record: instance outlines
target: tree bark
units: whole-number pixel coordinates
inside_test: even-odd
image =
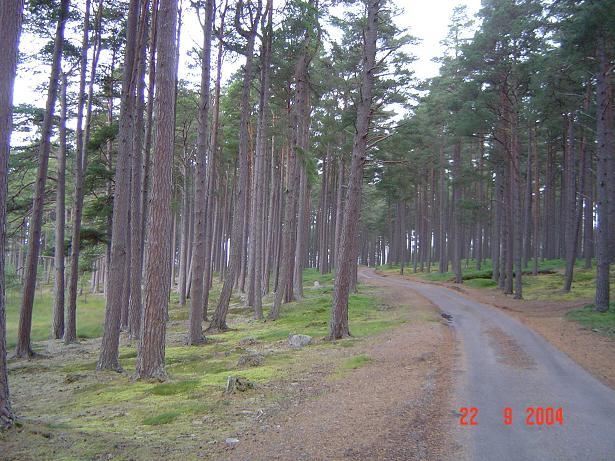
[[[136,73],[137,77],[136,90],[135,115],[133,134],[130,203],[131,222],[132,230],[130,234],[130,287],[128,313],[128,336],[133,339],[138,339],[140,335],[142,308],[142,281],[143,259],[143,247],[142,240],[143,232],[140,226],[142,219],[142,163],[144,120],[145,96],[144,98],[145,84],[146,56],[146,38],[148,26],[148,12],[149,0],[142,0],[140,19],[138,28]]]
[[[254,299],[254,316],[257,320],[263,318],[262,304],[263,286],[263,274],[262,270],[264,254],[263,234],[264,218],[265,186],[265,157],[267,153],[267,130],[271,59],[273,28],[272,18],[273,10],[272,0],[267,0],[264,18],[267,17],[267,23],[263,25],[261,60],[260,96],[257,126],[255,158],[254,185],[254,194],[252,204],[252,212],[253,226],[251,226],[253,242],[249,243],[252,247],[253,271],[251,282]]]
[[[116,166],[112,229],[111,254],[109,270],[107,301],[104,329],[99,360],[97,364],[97,369],[102,370],[106,369],[120,371],[121,367],[119,363],[119,343],[121,312],[126,301],[125,290],[125,282],[129,275],[128,240],[129,211],[132,134],[135,105],[137,26],[139,14],[140,0],[130,0],[127,28],[127,33],[120,115],[118,153]],[[161,261],[167,261],[167,256]]]
[[[161,0],[158,16],[158,60],[156,66],[157,81],[156,98],[156,132],[152,178],[152,188],[147,230],[148,254],[146,261],[144,299],[141,332],[136,362],[136,379],[167,379],[164,367],[165,349],[166,315],[171,286],[170,282],[169,265],[159,263],[169,257],[169,236],[171,232],[171,220],[172,174],[174,142],[174,113],[167,108],[175,106],[175,61],[177,6],[176,0]]]
[[[4,2],[0,11],[0,430],[10,428],[14,422],[14,417],[10,402],[6,351],[5,280],[6,209],[8,180],[8,163],[12,125],[13,88],[16,71],[23,10],[23,0]]]
[[[208,283],[204,278],[205,266],[210,261],[205,261],[206,242],[207,184],[206,180],[207,172],[207,156],[209,133],[210,80],[211,43],[213,20],[213,0],[208,0],[205,5],[204,37],[201,79],[201,92],[199,104],[199,117],[195,190],[195,231],[193,243],[193,261],[190,303],[190,330],[187,344],[192,345],[201,344],[204,340],[202,330],[202,324],[204,308],[203,303],[203,295]]]
[[[62,57],[63,51],[65,23],[68,17],[69,0],[61,0],[58,20],[54,42],[54,47],[46,106],[39,150],[39,164],[36,182],[28,242],[28,253],[26,257],[24,287],[20,315],[17,344],[15,353],[17,357],[29,357],[33,355],[30,339],[31,335],[32,315],[36,284],[37,267],[40,251],[40,243],[45,194],[45,187],[48,169],[48,163],[51,146],[51,137]]]
[[[340,339],[350,335],[348,320],[348,303],[349,291],[356,265],[356,255],[357,229],[360,213],[360,206],[363,175],[363,167],[366,159],[367,141],[372,115],[372,99],[374,87],[376,68],[376,55],[379,15],[381,4],[380,0],[369,0],[367,7],[367,20],[363,33],[364,40],[362,56],[361,77],[361,84],[357,106],[356,131],[353,144],[349,184],[347,195],[346,207],[343,218],[339,255],[339,265],[336,272],[329,333],[329,339]]]
[[[596,202],[597,214],[597,223],[596,232],[597,248],[596,252],[597,264],[595,302],[595,309],[599,312],[605,312],[609,309],[610,297],[610,263],[609,209],[608,202],[609,198],[608,189],[609,177],[608,179],[609,158],[612,154],[613,147],[612,142],[613,118],[612,84],[610,82],[610,67],[611,57],[607,49],[607,45],[605,37],[599,37],[597,45],[597,56],[600,65],[597,77],[597,114],[596,118],[597,154],[597,173],[596,178],[597,198]]]
[[[55,339],[61,339],[64,333],[64,306],[65,302],[64,277],[65,266],[64,262],[65,256],[65,188],[66,166],[66,121],[67,109],[66,104],[67,80],[66,75],[63,72],[60,96],[59,146],[57,156],[58,163],[57,168],[56,217],[54,263],[55,268],[54,289],[55,293],[52,320],[52,337]]]

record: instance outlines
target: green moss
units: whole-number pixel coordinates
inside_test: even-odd
[[[154,426],[166,424],[173,422],[175,419],[181,415],[181,412],[173,411],[175,412],[167,412],[153,416],[143,419],[143,424],[146,425]]]
[[[173,383],[165,383],[157,385],[150,389],[148,392],[155,395],[164,396],[179,394],[184,393],[195,389],[200,385],[199,381],[195,380],[186,380]]]
[[[570,320],[575,321],[588,328],[598,333],[608,336],[615,337],[615,303],[611,303],[610,308],[606,313],[595,312],[594,305],[588,305],[580,309],[578,309],[568,312],[566,316]]]

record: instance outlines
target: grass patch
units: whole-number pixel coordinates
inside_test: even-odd
[[[143,425],[156,426],[166,424],[173,422],[175,419],[181,415],[181,412],[175,411],[171,412],[167,412],[163,413],[143,419]]]
[[[601,313],[594,310],[594,305],[588,305],[580,309],[573,310],[567,313],[566,317],[570,320],[575,321],[587,328],[604,335],[612,337],[615,337],[615,303],[611,303],[609,310],[605,313]]]
[[[466,282],[465,282],[468,286],[476,288],[492,288],[497,287],[497,283],[493,280],[489,279],[485,279],[478,278],[474,279],[471,279]]]
[[[357,369],[368,363],[369,363],[373,360],[366,355],[362,354],[350,358],[343,362],[341,368],[345,370],[352,370]]]
[[[79,296],[77,310],[77,334],[79,338],[94,338],[102,336],[105,306],[105,299],[100,295],[92,295],[88,294],[87,297]],[[54,297],[51,287],[44,286],[42,293],[37,287],[33,309],[31,338],[34,342],[48,339],[51,331],[51,319]],[[17,332],[22,295],[19,289],[7,290],[6,320],[7,324],[7,348],[13,348],[16,343]]]

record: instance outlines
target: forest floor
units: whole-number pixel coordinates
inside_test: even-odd
[[[450,280],[451,274],[415,274],[406,272],[405,278],[416,281],[425,281],[453,289],[476,301],[502,309],[538,333],[607,385],[615,389],[615,311],[614,305],[606,314],[593,313],[591,304],[594,287],[594,271],[576,268],[573,287],[570,293],[562,293],[563,271],[560,261],[548,261],[543,264],[551,273],[524,277],[524,300],[517,300],[509,295],[505,295],[492,284],[491,280],[480,278],[470,278],[461,285],[455,284]],[[382,266],[377,272],[383,275],[399,275],[399,269]],[[477,276],[476,271],[464,271],[464,275]]]
[[[50,340],[35,343],[42,356],[33,360],[9,360],[12,403],[20,422],[15,429],[0,435],[0,458],[10,460],[91,460],[293,459],[443,459],[456,448],[447,436],[454,416],[444,412],[455,353],[452,334],[442,322],[436,308],[409,290],[402,293],[364,285],[351,297],[350,312],[351,339],[334,342],[325,341],[331,298],[331,276],[321,276],[314,271],[305,271],[305,299],[285,306],[279,322],[256,322],[235,297],[229,319],[230,332],[211,336],[203,347],[184,346],[188,310],[174,303],[170,304],[166,360],[169,379],[166,383],[134,381],[135,345],[122,336],[120,358],[125,373],[95,372],[101,338],[87,339],[70,346]],[[230,375],[246,378],[255,388],[225,396],[224,387]],[[301,349],[291,349],[287,340],[289,333],[309,334],[315,343]],[[237,365],[241,357],[259,353],[263,362],[252,367]],[[236,447],[229,446],[228,437],[240,440]]]

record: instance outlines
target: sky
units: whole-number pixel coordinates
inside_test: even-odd
[[[438,64],[431,60],[442,54],[442,48],[440,42],[446,35],[450,17],[454,7],[461,4],[466,4],[469,16],[473,16],[480,9],[480,0],[394,0],[398,7],[402,8],[403,12],[397,19],[398,26],[408,29],[410,34],[421,40],[420,45],[412,46],[410,50],[417,58],[412,68],[417,79],[424,79],[438,75]],[[14,99],[15,104],[26,103],[43,107],[45,102],[45,92],[37,91],[36,86],[47,80],[48,66],[42,64],[35,67],[35,74],[31,69],[26,73],[21,71],[16,79]],[[188,69],[188,63],[194,60],[186,55],[188,50],[202,43],[202,35],[195,13],[188,9],[185,14],[181,40],[180,77],[194,82],[199,82],[198,69]],[[36,50],[39,46],[31,41],[32,37],[22,37],[21,47],[23,51],[30,52]],[[236,63],[225,63],[225,73],[228,77],[240,64]],[[184,0],[184,6],[188,3]]]
[[[439,65],[431,60],[441,55],[443,50],[440,43],[446,36],[451,15],[455,6],[466,4],[468,16],[473,17],[480,8],[480,0],[395,0],[396,4],[404,9],[404,13],[398,18],[398,25],[408,28],[411,35],[421,39],[421,43],[417,46],[412,47],[412,51],[418,58],[414,65],[413,69],[417,78],[422,79],[433,77],[438,74]]]

